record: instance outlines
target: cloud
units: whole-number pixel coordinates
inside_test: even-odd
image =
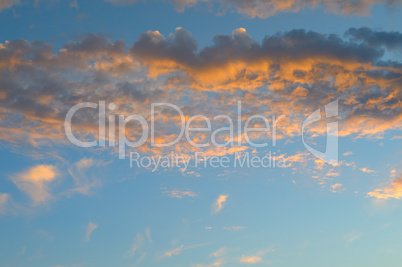
[[[183,252],[184,246],[185,245],[182,245],[178,247],[164,253],[165,256],[170,257],[172,256],[181,254],[182,250]]]
[[[67,192],[67,196],[75,193],[79,193],[85,195],[90,195],[93,188],[97,188],[102,186],[101,175],[98,173],[107,163],[102,160],[96,160],[92,158],[83,158],[70,166],[68,170],[69,173],[73,179],[75,187],[71,189]]]
[[[92,232],[96,229],[97,229],[99,225],[92,222],[90,222],[87,227],[86,234],[86,242],[88,242],[90,240]]]
[[[352,235],[351,233],[347,239],[347,243],[349,244],[355,241],[361,237],[362,235],[361,233],[357,233],[356,235],[356,233],[352,233]]]
[[[145,230],[145,234],[149,243],[152,243],[151,233],[150,228],[146,228]]]
[[[370,169],[364,167],[359,169],[362,170],[360,171],[367,173],[373,173],[374,171]]]
[[[227,248],[223,247],[219,249],[210,255],[212,256],[216,258],[217,258],[221,257],[227,253]]]
[[[127,256],[129,257],[133,257],[139,249],[141,249],[144,243],[144,238],[142,234],[140,233],[139,232],[134,240],[134,242],[132,248],[128,251]]]
[[[17,174],[12,177],[12,180],[17,187],[22,191],[28,195],[32,201],[32,206],[37,206],[45,203],[53,198],[52,194],[51,196],[49,185],[50,187],[51,182],[55,181],[58,176],[58,171],[56,167],[51,165],[38,165],[31,168],[24,172]]]
[[[331,192],[338,193],[342,192],[343,191],[344,191],[343,185],[339,183],[335,183],[337,184],[334,184],[330,186],[331,188]]]
[[[242,258],[240,259],[240,263],[252,264],[261,262],[262,258],[265,254],[271,253],[275,251],[275,248],[273,247],[268,247],[259,251],[253,255],[245,256],[247,255],[242,255]]]
[[[126,256],[130,258],[135,256],[135,255],[139,254],[141,255],[137,261],[137,263],[141,262],[145,257],[147,253],[142,251],[144,246],[144,245],[152,243],[151,232],[150,228],[146,228],[145,231],[145,239],[143,233],[137,233],[132,246],[130,250],[126,253]]]
[[[241,226],[232,226],[228,227],[223,227],[224,231],[225,230],[237,231],[245,229],[245,227]]]
[[[195,267],[218,267],[224,264],[224,260],[223,259],[219,259],[213,262],[214,263],[203,265],[205,264],[196,264]]]
[[[188,250],[200,247],[207,245],[206,243],[199,243],[201,244],[196,244],[187,246],[181,245],[175,248],[165,252],[163,254],[160,258],[176,256],[181,254],[184,250]]]
[[[254,40],[243,27],[236,29],[230,34],[221,34],[214,37],[212,44],[199,48],[195,36],[179,26],[172,34],[164,36],[156,30],[143,33],[127,50],[124,40],[111,41],[107,36],[90,34],[68,42],[57,51],[49,43],[19,39],[0,43],[0,138],[14,146],[28,145],[33,148],[44,147],[54,147],[54,143],[69,145],[64,132],[64,121],[67,111],[77,103],[104,101],[117,104],[116,111],[107,110],[107,115],[136,114],[149,118],[150,104],[163,100],[181,107],[187,117],[201,113],[212,119],[216,114],[230,114],[237,101],[241,101],[244,112],[248,114],[283,115],[287,116],[278,124],[277,139],[290,138],[300,136],[303,119],[312,112],[334,99],[340,99],[340,136],[364,137],[381,136],[385,133],[402,127],[402,115],[399,110],[400,106],[402,79],[402,63],[388,60],[388,53],[398,53],[398,46],[376,45],[354,38],[303,30],[295,30],[268,35],[261,41]],[[81,110],[73,117],[72,126],[74,135],[84,141],[98,140],[99,136],[98,115],[95,110]],[[156,133],[158,141],[164,142],[175,137],[175,127],[179,129],[180,117],[166,107],[156,112],[159,128]],[[94,187],[101,186],[100,180],[88,175],[89,168],[79,172],[76,166],[70,166],[70,171],[77,186],[74,192],[89,194]],[[240,147],[208,147],[201,150],[208,155],[226,155],[251,148],[243,143]],[[168,148],[185,156],[194,153],[195,147],[181,141],[176,146]],[[307,129],[314,136],[325,135],[326,126],[318,124]],[[141,128],[135,125],[128,125],[126,132],[132,139],[142,134]],[[137,149],[144,153],[150,153],[150,141]],[[152,153],[161,154],[167,149],[154,147]],[[205,134],[196,137],[201,142],[209,138]],[[222,140],[230,141],[228,136],[222,133]],[[114,148],[104,148],[113,153]],[[184,95],[191,101],[183,101]],[[212,93],[220,97],[211,98]],[[371,35],[379,32],[372,30]]]
[[[212,207],[212,213],[216,214],[218,213],[222,210],[223,206],[223,204],[228,200],[226,199],[230,196],[228,195],[220,195],[215,202]]]
[[[383,31],[376,31],[366,27],[361,28],[351,28],[344,34],[356,41],[361,41],[371,46],[377,47],[381,47],[383,46],[391,50],[402,49],[402,33],[395,31],[391,32]]]
[[[378,199],[388,199],[392,198],[397,199],[401,199],[402,197],[402,178],[400,175],[400,177],[396,179],[388,186],[383,188],[377,189],[368,193],[367,196],[372,197],[374,197]]]
[[[6,208],[7,202],[10,196],[9,194],[4,193],[0,193],[0,215],[6,212]]]
[[[240,260],[241,263],[245,263],[252,264],[260,262],[262,258],[258,256],[248,256],[242,255],[242,258]]]
[[[206,3],[209,5],[219,6],[221,11],[234,11],[252,18],[267,18],[279,13],[294,12],[298,12],[303,9],[313,9],[318,7],[322,7],[327,12],[342,15],[346,14],[351,15],[368,15],[372,7],[376,4],[382,4],[391,7],[400,5],[399,1],[379,0],[356,0],[352,2],[345,0],[338,1],[326,0],[290,0],[286,1],[276,0],[171,0],[178,12],[183,12],[185,8],[189,8],[201,3]],[[137,3],[137,0],[104,0],[117,5],[125,5]]]
[[[163,193],[172,198],[176,198],[181,199],[185,197],[195,197],[198,195],[190,190],[180,191],[182,190],[173,190],[171,191],[164,191]]]
[[[3,10],[10,8],[15,5],[19,5],[20,3],[20,1],[18,0],[0,0],[0,13]]]

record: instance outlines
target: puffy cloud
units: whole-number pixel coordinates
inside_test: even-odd
[[[86,242],[88,242],[90,240],[92,232],[96,229],[97,229],[99,225],[95,223],[91,222],[90,222],[87,227],[86,234]]]
[[[226,199],[230,196],[228,195],[220,195],[217,199],[213,205],[212,209],[212,213],[217,214],[215,213],[219,213],[222,209],[223,208],[223,204],[228,200]]]
[[[373,46],[379,47],[383,46],[390,50],[401,49],[402,47],[402,33],[394,31],[393,32],[381,31],[376,31],[367,27],[363,27],[358,29],[354,28],[349,29],[345,34],[345,36],[348,36],[357,41],[361,41],[368,44],[368,45]]]
[[[192,115],[203,114],[210,118],[218,114],[232,114],[237,101],[241,100],[244,114],[287,115],[278,125],[277,139],[301,135],[301,126],[304,119],[315,110],[335,99],[340,99],[340,136],[366,136],[381,135],[388,131],[401,128],[402,116],[400,109],[402,78],[402,64],[384,60],[385,52],[390,52],[387,45],[376,45],[354,38],[344,39],[337,35],[298,30],[269,35],[260,42],[254,39],[242,28],[234,30],[232,34],[215,36],[212,45],[202,48],[198,47],[196,39],[188,31],[178,27],[175,32],[165,37],[156,31],[143,33],[126,53],[125,41],[119,40],[112,43],[106,36],[90,34],[77,41],[69,41],[57,52],[50,44],[38,41],[30,42],[20,39],[2,43],[0,49],[0,138],[16,145],[28,143],[35,147],[52,144],[52,142],[67,143],[64,131],[64,119],[68,110],[77,103],[104,101],[118,105],[115,111],[107,110],[107,114],[138,114],[149,120],[150,116],[150,104],[160,100],[177,105],[184,111],[187,119]],[[99,138],[98,115],[94,110],[80,110],[73,118],[72,124],[73,132],[80,140],[91,140]],[[178,114],[165,107],[155,113],[158,125],[156,142],[166,142],[175,138],[180,121]],[[248,150],[249,146],[243,145],[238,147],[208,147],[202,150],[208,155],[225,155]],[[179,142],[173,149],[183,156],[194,152],[194,147],[185,142]],[[319,124],[306,128],[314,137],[326,133],[325,124]],[[136,125],[127,125],[126,132],[133,139],[141,135],[141,128]],[[87,193],[92,181],[78,186],[82,193]],[[138,149],[146,154],[151,152],[148,139],[146,144]],[[201,143],[209,137],[204,134],[195,137]],[[81,174],[72,166],[70,170],[76,178]],[[227,135],[221,134],[222,141],[231,141]],[[152,153],[163,153],[162,149],[152,149]],[[243,136],[234,135],[233,140]]]
[[[401,199],[402,197],[402,177],[400,177],[395,180],[388,186],[383,188],[377,189],[367,194],[368,196],[377,198],[378,199],[391,199],[389,198]]]
[[[45,203],[53,198],[52,194],[51,196],[49,185],[50,187],[51,182],[55,181],[58,176],[58,171],[56,167],[51,165],[39,165],[31,168],[26,171],[13,176],[12,180],[20,190],[27,194],[31,199],[34,206],[40,205]]]

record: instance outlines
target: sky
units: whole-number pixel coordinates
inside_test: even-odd
[[[399,266],[402,259],[402,201],[402,111],[402,2],[398,0],[286,0],[142,0],[0,0],[0,267],[180,266],[189,267],[236,266]]]

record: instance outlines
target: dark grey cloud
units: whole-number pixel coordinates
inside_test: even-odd
[[[348,30],[345,34],[345,36],[349,37],[355,41],[359,41],[373,47],[385,47],[390,50],[402,50],[402,33],[395,31],[391,32],[383,31],[378,31],[365,27],[362,28],[352,28]]]

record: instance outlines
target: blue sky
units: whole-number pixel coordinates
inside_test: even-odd
[[[400,2],[358,0],[352,5],[347,1],[289,1],[287,6],[281,1],[208,0],[204,1],[135,1],[125,0],[95,1],[7,0],[0,3],[0,176],[0,266],[47,266],[51,267],[120,266],[398,266],[401,261],[402,183],[401,169],[402,21]],[[211,120],[211,130],[184,135],[172,145],[165,147],[154,146],[149,135],[139,147],[125,146],[125,159],[119,159],[120,132],[129,140],[137,141],[144,132],[137,118],[123,124],[121,120],[133,114],[143,117],[148,127],[156,116],[156,143],[167,143],[179,135],[182,117],[187,124],[195,116],[190,128],[206,128]],[[175,155],[190,159],[190,167],[182,169],[170,161],[172,167],[130,166],[130,152],[138,153],[145,161]],[[269,130],[246,135],[256,143],[268,142],[268,146],[257,148],[236,130],[240,123],[242,131],[252,115],[266,116]],[[92,103],[97,107],[79,109],[71,119],[72,134],[80,141],[99,141],[95,147],[82,147],[68,139],[65,124],[68,111],[79,103]],[[280,166],[234,166],[235,162],[253,157],[257,160],[269,155],[285,163]],[[106,145],[100,147],[99,112],[102,101],[106,103]],[[228,119],[214,119],[219,115],[231,117],[235,131],[231,137],[227,130],[216,134],[221,147],[213,144],[214,130],[230,126]],[[152,103],[170,103],[183,112],[183,117],[167,106],[152,112]],[[323,119],[309,125],[303,130],[303,122],[317,110]],[[195,166],[194,157],[198,151],[210,157],[204,165]],[[115,120],[116,145],[111,144],[111,115]],[[265,121],[260,118],[250,122],[250,128],[263,128]],[[336,117],[330,118],[328,104],[337,101]],[[229,161],[228,166],[214,167],[211,158]],[[273,120],[282,115],[275,138]],[[308,150],[308,146],[325,153],[330,160]],[[243,117],[238,122],[237,109],[241,101]],[[329,130],[329,122],[336,122],[336,133]],[[196,147],[189,140],[198,144],[209,143],[207,147]],[[331,149],[338,151],[335,158],[330,154]],[[330,140],[335,134],[338,144]]]

